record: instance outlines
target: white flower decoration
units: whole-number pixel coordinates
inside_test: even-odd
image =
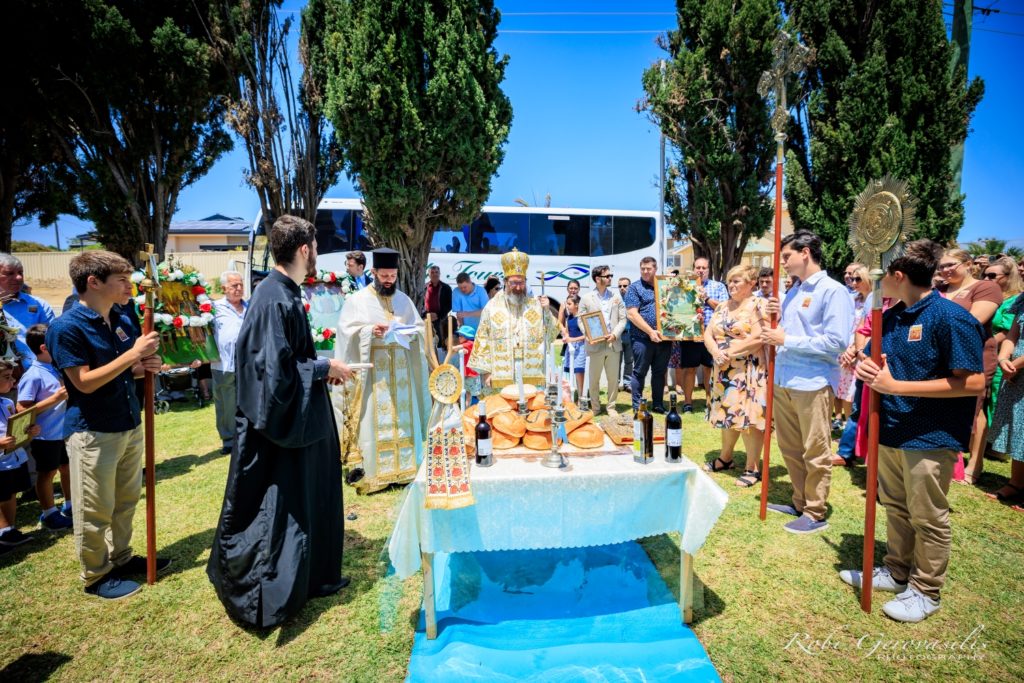
[[[145,274],[140,271],[136,271],[132,273],[130,278],[132,283],[138,284],[145,278]]]

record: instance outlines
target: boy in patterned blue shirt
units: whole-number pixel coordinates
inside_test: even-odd
[[[878,465],[879,498],[887,514],[887,550],[883,566],[873,570],[873,589],[898,593],[895,599],[883,605],[883,613],[900,622],[920,622],[939,609],[950,554],[951,534],[947,496],[957,451],[968,450],[976,398],[985,388],[982,358],[984,329],[970,313],[932,289],[932,276],[944,250],[930,239],[908,243],[904,254],[890,264],[882,281],[882,295],[901,300],[883,315],[882,334],[883,363],[881,369],[868,357],[857,366],[857,377],[881,394]],[[858,588],[863,580],[859,570],[842,570],[839,578]]]
[[[15,406],[11,399],[0,397],[0,431],[3,435],[0,439],[0,553],[32,540],[31,536],[16,529],[16,494],[30,487],[26,451],[22,448],[14,449],[15,437],[7,435],[9,417],[15,413]],[[0,358],[0,395],[10,393],[15,387],[14,374],[16,361],[12,359]],[[28,434],[33,437],[39,433],[39,426],[34,424],[28,428]]]

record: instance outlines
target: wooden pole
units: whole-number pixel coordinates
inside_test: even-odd
[[[876,511],[879,432],[880,394],[871,388],[869,395],[868,418],[868,438],[865,522],[862,571],[861,606],[864,612],[870,613],[873,587],[874,552]],[[872,306],[871,359],[877,366],[882,367],[881,329],[882,325],[882,302],[880,282],[881,271],[871,273],[874,280],[874,290]]]
[[[776,349],[770,345],[767,356],[766,383],[765,432],[763,441],[761,491],[759,515],[763,522],[766,518],[770,471],[769,467],[771,442],[773,426],[774,380]],[[775,185],[774,238],[773,267],[773,284],[772,289],[773,297],[779,300],[780,264],[782,217],[782,199],[784,143],[784,135],[777,135],[777,151]],[[777,314],[771,317],[771,329],[778,328],[779,315]]]
[[[147,585],[153,585],[156,580],[156,538],[155,505],[155,374],[147,370],[144,376],[145,487],[146,491],[146,537],[147,559]],[[147,272],[147,278],[139,285],[145,295],[145,309],[143,315],[143,334],[147,335],[154,331],[154,310],[156,305],[155,292],[159,275],[155,272]],[[146,244],[147,251],[140,254],[145,260],[147,271],[152,271],[153,244]]]

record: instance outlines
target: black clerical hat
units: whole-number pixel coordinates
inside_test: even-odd
[[[389,248],[380,248],[372,251],[373,259],[373,268],[378,269],[397,269],[399,266],[399,252]]]

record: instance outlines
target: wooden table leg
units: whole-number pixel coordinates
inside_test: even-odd
[[[679,600],[679,606],[683,623],[688,624],[692,622],[693,590],[693,555],[680,550]]]
[[[425,613],[426,631],[426,635],[429,640],[436,639],[437,631],[434,587],[433,564],[433,553],[429,553],[421,552],[421,556],[423,579],[423,601]]]

